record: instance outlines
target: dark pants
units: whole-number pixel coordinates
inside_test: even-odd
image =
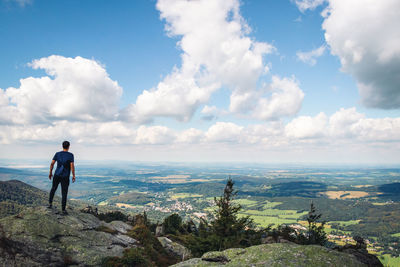
[[[54,196],[55,193],[58,187],[59,183],[61,183],[62,203],[62,210],[65,210],[66,206],[68,189],[69,185],[69,177],[63,177],[55,175],[54,174],[52,186],[50,193],[49,199],[49,203],[52,204]]]

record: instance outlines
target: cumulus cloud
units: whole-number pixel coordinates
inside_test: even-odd
[[[129,123],[120,121],[100,122],[82,122],[56,121],[50,125],[37,124],[26,127],[22,125],[0,125],[0,144],[6,144],[56,142],[60,140],[67,139],[75,143],[88,144],[115,145],[131,145],[162,146],[166,147],[178,145],[188,145],[195,147],[220,144],[232,148],[238,145],[242,147],[288,149],[292,147],[302,147],[306,150],[309,145],[323,143],[325,147],[333,149],[339,144],[352,146],[356,145],[367,146],[381,145],[392,146],[400,141],[400,118],[368,118],[354,108],[342,109],[329,116],[321,112],[315,116],[301,116],[289,121],[286,125],[281,121],[270,121],[265,123],[242,126],[235,123],[218,121],[205,130],[191,128],[178,131],[162,125],[136,127]]]
[[[159,0],[156,5],[162,19],[166,21],[166,30],[168,35],[181,38],[177,45],[182,51],[181,57],[182,61],[181,66],[177,67],[154,88],[150,90],[145,90],[137,97],[136,102],[125,109],[121,118],[135,122],[147,122],[158,116],[172,117],[182,121],[188,121],[199,107],[207,103],[214,92],[222,87],[229,88],[232,92],[229,110],[233,113],[255,115],[249,107],[253,107],[252,103],[255,98],[263,98],[264,102],[260,105],[266,109],[265,105],[276,101],[267,99],[269,95],[263,95],[257,87],[258,80],[269,70],[268,65],[264,61],[264,56],[276,50],[271,44],[264,42],[257,42],[249,37],[250,29],[239,13],[239,0],[217,0],[213,1],[201,0],[197,1],[179,0]],[[284,95],[278,93],[273,96],[277,98]],[[293,114],[285,111],[281,114]]]
[[[217,122],[217,123],[211,126],[205,134],[207,141],[212,142],[238,142],[241,137],[242,131],[245,128],[243,127],[230,122]]]
[[[330,117],[329,122],[329,132],[332,137],[350,138],[361,141],[378,142],[385,142],[400,141],[400,118],[375,118],[377,119],[368,118],[363,114],[357,112],[355,108],[344,109],[342,108]]]
[[[307,116],[301,116],[294,119],[289,123],[285,126],[285,132],[288,137],[292,137],[301,139],[306,138],[316,138],[321,137],[327,134],[326,129],[327,120],[327,116],[322,112],[317,115],[317,116],[313,117]]]
[[[384,0],[380,1],[368,0],[348,0],[344,1],[338,0],[329,0],[329,5],[324,14],[324,21],[322,26],[325,31],[325,38],[330,48],[332,54],[339,57],[342,65],[342,70],[352,75],[357,81],[360,94],[364,105],[371,107],[386,109],[400,108],[400,30],[400,2],[396,0]]]
[[[257,97],[256,93],[253,98],[247,98],[253,100],[249,102],[246,98],[246,104],[248,109],[253,109],[253,117],[263,120],[275,120],[281,117],[288,116],[293,116],[300,110],[304,96],[303,92],[300,88],[298,82],[293,78],[281,78],[277,76],[272,76],[272,83],[268,85],[267,89],[270,96],[268,97]]]
[[[317,7],[323,4],[327,0],[294,0],[295,3],[298,7],[301,12],[305,12],[307,10],[313,10]]]
[[[149,144],[153,145],[164,144],[172,143],[173,142],[175,138],[175,134],[172,130],[167,127],[163,126],[149,126],[151,127],[144,126],[140,126],[137,130],[136,137],[133,143],[134,144]]]
[[[300,51],[296,53],[298,60],[299,60],[312,66],[314,66],[317,62],[316,58],[317,58],[323,55],[327,46],[323,45],[313,50],[306,52],[304,52]]]
[[[218,116],[220,113],[224,113],[224,112],[219,110],[216,106],[210,106],[206,105],[206,107],[205,105],[201,111],[203,121],[204,120],[208,120],[209,121],[218,118]]]
[[[108,74],[103,66],[96,61],[87,59],[80,57],[70,58],[55,55],[35,60],[28,65],[34,69],[42,69],[46,71],[47,76],[38,78],[32,77],[25,78],[20,80],[20,88],[15,88],[11,87],[4,90],[0,89],[0,108],[3,116],[9,118],[1,121],[4,123],[16,123],[23,124],[48,123],[58,120],[83,121],[101,121],[114,119],[118,113],[120,97],[122,93],[122,88],[114,81],[110,79]]]

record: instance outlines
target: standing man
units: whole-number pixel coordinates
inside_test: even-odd
[[[59,183],[61,183],[62,197],[62,214],[67,215],[66,206],[68,189],[69,185],[69,180],[71,169],[73,175],[72,182],[75,182],[75,174],[74,161],[74,157],[72,153],[68,152],[70,144],[67,140],[62,143],[63,150],[55,154],[51,163],[50,168],[49,179],[51,180],[53,175],[52,173],[55,162],[57,162],[57,167],[55,171],[52,186],[50,193],[49,200],[49,204],[48,208],[52,208],[52,204],[54,195],[58,187]]]

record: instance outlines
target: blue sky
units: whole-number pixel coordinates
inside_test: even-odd
[[[139,1],[76,1],[0,0],[0,110],[0,158],[45,158],[65,139],[71,140],[82,159],[118,159],[121,155],[128,160],[221,161],[308,162],[398,163],[400,127],[400,51],[397,12],[400,8],[396,1],[386,0],[380,2],[353,0],[342,3],[338,0],[230,1],[145,0]]]

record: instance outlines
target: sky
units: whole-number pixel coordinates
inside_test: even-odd
[[[62,141],[69,140],[76,159],[91,160],[221,162],[380,164],[400,164],[400,2],[396,0],[239,0],[157,0],[121,1],[91,0],[84,1],[0,0],[0,159],[50,159],[56,150],[60,150]]]

